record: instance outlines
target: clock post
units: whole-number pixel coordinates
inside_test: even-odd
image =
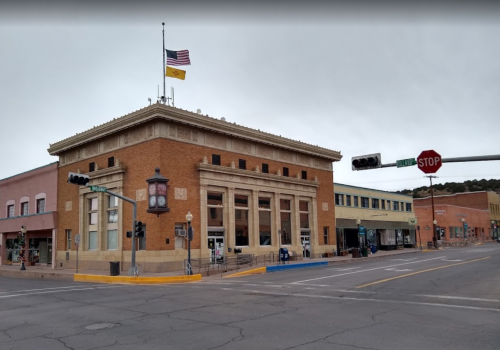
[[[160,174],[160,170],[157,166],[155,169],[155,174],[150,178],[146,180],[148,184],[148,213],[154,213],[158,215],[171,211],[168,207],[168,194],[167,192],[169,179],[165,177]]]

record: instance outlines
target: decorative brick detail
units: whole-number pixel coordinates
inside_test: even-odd
[[[198,142],[198,131],[192,131],[192,141],[197,142]]]
[[[78,155],[79,152],[75,151],[71,151],[73,152],[68,152],[66,155],[66,162],[72,162],[78,159],[79,158]]]
[[[257,148],[257,153],[259,156],[263,156],[268,158],[272,158],[273,156],[273,149],[270,147],[265,146],[261,145],[258,145]]]
[[[107,175],[106,177],[106,181],[109,182],[113,181],[113,175]]]
[[[144,128],[137,128],[139,129],[129,131],[125,133],[125,144],[127,144],[139,141],[145,140],[146,136],[146,129]]]
[[[171,137],[175,137],[177,133],[176,132],[176,127],[172,125],[169,125],[169,136]]]
[[[315,158],[314,161],[314,166],[324,169],[329,169],[329,163],[323,160]]]
[[[119,139],[118,137],[115,137],[107,139],[103,142],[103,151],[108,151],[112,149],[117,148],[119,145]]]
[[[89,156],[96,155],[99,151],[99,144],[97,143],[95,143],[90,145],[85,148],[85,156]]]
[[[290,162],[292,162],[293,158],[292,153],[281,150],[279,152],[279,159],[282,160]]]
[[[67,201],[65,204],[65,211],[71,211],[72,209],[72,201]]]
[[[146,193],[146,189],[139,189],[137,190],[136,191],[136,201],[146,201],[147,198]]]
[[[329,209],[328,202],[323,202],[322,205],[322,210],[324,211],[328,211]]]
[[[225,149],[227,148],[226,143],[226,138],[222,136],[211,134],[207,133],[206,135],[205,142],[207,145],[211,145],[217,147]]]
[[[311,162],[311,158],[308,156],[306,156],[298,154],[297,157],[297,163],[305,165],[310,166]]]
[[[250,154],[251,152],[251,144],[247,142],[240,140],[233,139],[233,150],[238,152]]]
[[[181,139],[187,140],[191,140],[191,132],[189,129],[178,127],[177,130],[177,137]]]
[[[187,200],[187,189],[185,188],[175,188],[175,197],[173,197],[177,200]]]

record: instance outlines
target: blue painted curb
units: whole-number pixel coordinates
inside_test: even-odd
[[[328,261],[324,261],[326,262],[320,262],[302,263],[283,265],[271,266],[267,266],[266,268],[266,273],[286,270],[299,269],[306,268],[323,266],[327,266],[328,265]]]

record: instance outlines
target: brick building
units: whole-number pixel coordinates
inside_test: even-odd
[[[122,271],[129,267],[131,255],[131,240],[125,236],[132,228],[132,205],[106,193],[92,192],[89,187],[81,187],[66,183],[68,172],[81,172],[90,176],[90,185],[103,186],[114,192],[137,201],[137,216],[145,225],[145,237],[138,240],[136,262],[142,265],[145,271],[166,271],[181,268],[187,255],[185,238],[176,234],[186,228],[186,215],[189,209],[193,215],[192,225],[195,233],[191,246],[191,258],[217,258],[235,255],[235,248],[242,252],[259,255],[277,253],[279,244],[305,256],[313,256],[335,248],[335,223],[332,162],[342,159],[339,152],[307,144],[161,104],[155,104],[50,145],[49,153],[59,157],[58,203],[59,211],[57,257],[60,266],[71,267],[75,265],[75,251],[71,239],[76,232],[81,234],[79,266],[88,269],[108,269],[110,261],[120,261]],[[149,199],[146,180],[154,175],[156,166],[160,168],[160,174],[169,179],[167,192],[169,212],[158,216],[147,212]]]
[[[25,238],[27,255],[25,255],[28,265],[32,263],[46,265],[54,267],[55,253],[55,245],[57,230],[57,184],[58,164],[57,162],[0,180],[0,265],[20,263],[19,254],[20,247],[18,234],[24,225],[26,231]]]
[[[437,205],[449,206],[450,209],[444,211],[446,214],[443,218],[447,223],[442,227],[454,227],[456,217],[464,217],[467,221],[474,221],[475,226],[467,225],[470,227],[477,227],[484,231],[485,239],[494,239],[498,237],[500,218],[500,195],[492,191],[480,191],[476,192],[471,192],[434,196],[435,216],[439,226],[438,212]],[[424,213],[417,207],[432,207],[432,197],[414,199],[416,215]],[[453,207],[459,207],[462,213],[458,213],[456,209],[451,209]],[[467,209],[477,209],[477,211],[471,211]],[[453,213],[451,217],[448,216],[449,213]],[[485,210],[488,215],[483,215]],[[432,216],[432,210],[429,208],[431,215]],[[432,225],[432,218],[429,224]]]

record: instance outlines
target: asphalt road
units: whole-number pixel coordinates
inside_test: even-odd
[[[195,349],[199,350],[212,349],[406,349],[410,350],[455,349],[500,349],[500,245],[489,244],[481,246],[449,249],[427,253],[408,254],[378,259],[361,259],[352,263],[331,265],[324,267],[226,279],[206,278],[201,282],[177,285],[115,285],[0,278],[0,349]]]

